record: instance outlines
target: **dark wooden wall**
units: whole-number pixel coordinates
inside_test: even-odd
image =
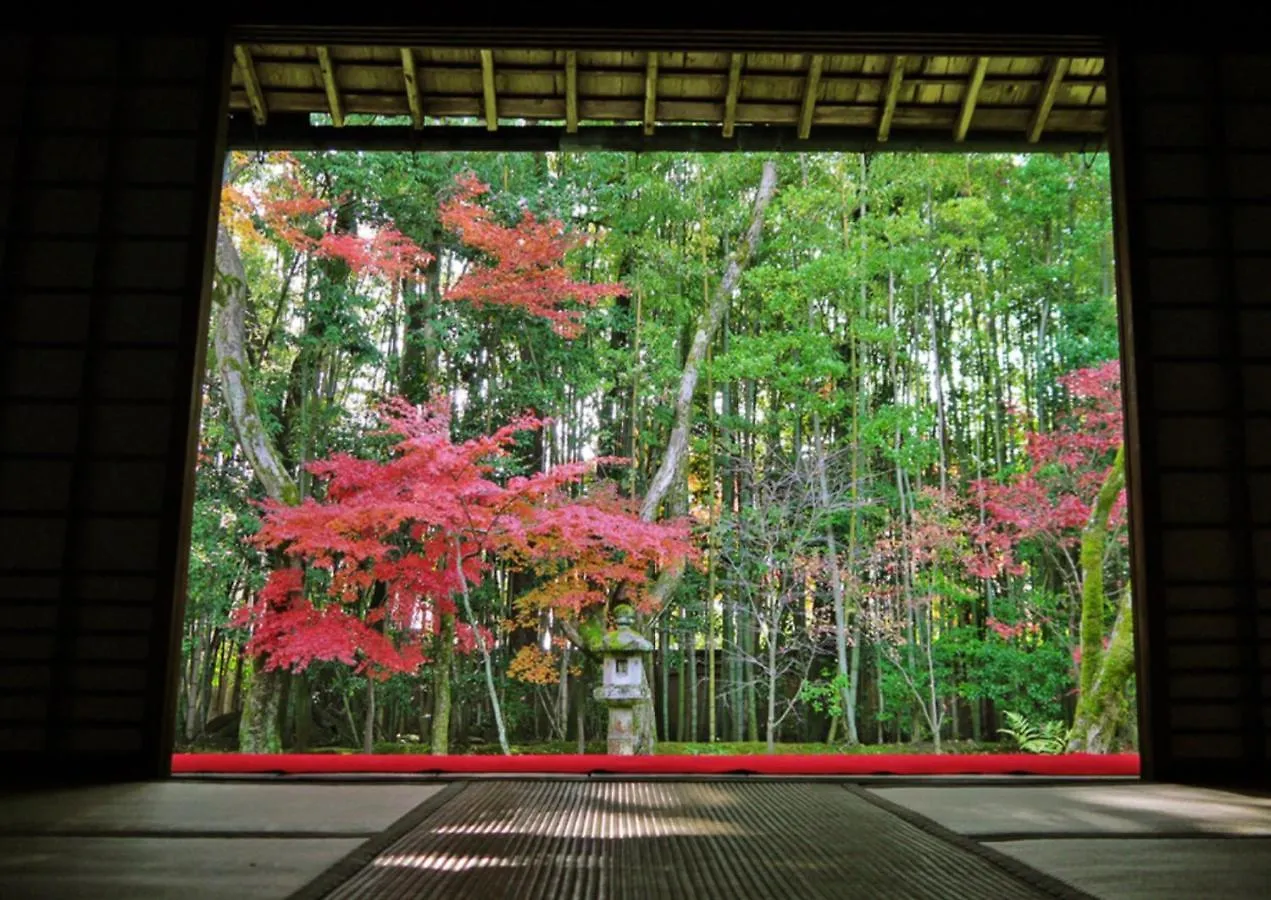
[[[0,36],[0,247],[0,676],[0,766],[10,780],[31,777],[30,763],[58,766],[66,776],[126,777],[164,772],[168,742],[175,597],[182,593],[186,536],[181,529],[190,456],[196,374],[201,368],[214,178],[219,164],[227,59],[221,40],[158,37]]]
[[[208,266],[228,75],[227,47],[220,38],[19,36],[0,37],[0,416],[0,770],[8,780],[29,779],[35,764],[59,766],[63,777],[122,778],[164,774],[169,747],[179,604],[184,578],[189,473],[208,306]],[[1114,67],[1122,124],[1116,148],[1126,339],[1133,395],[1131,476],[1135,502],[1145,761],[1152,778],[1264,782],[1271,751],[1271,108],[1271,58],[1230,53],[1171,54],[1122,41]]]
[[[1148,685],[1142,740],[1152,776],[1168,780],[1265,780],[1271,755],[1271,441],[1271,56],[1220,52],[1171,53],[1122,42],[1115,70],[1121,125],[1118,164],[1121,288],[1128,300],[1124,339],[1134,383],[1131,437],[1135,507],[1141,678]]]

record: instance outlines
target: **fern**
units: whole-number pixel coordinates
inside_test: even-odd
[[[1022,714],[1008,711],[1004,713],[1009,727],[998,729],[999,733],[1008,736],[1022,752],[1052,755],[1063,753],[1066,743],[1066,727],[1062,721],[1031,722]]]

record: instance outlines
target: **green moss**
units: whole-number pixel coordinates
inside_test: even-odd
[[[1114,461],[1100,489],[1088,524],[1082,533],[1080,552],[1082,572],[1082,610],[1080,628],[1080,638],[1082,653],[1079,684],[1082,697],[1088,694],[1093,684],[1102,657],[1106,607],[1103,568],[1111,510],[1124,484],[1124,445],[1118,450]]]
[[[593,652],[599,652],[603,645],[605,632],[603,619],[599,617],[589,617],[582,620],[579,624],[578,630],[584,642],[586,649]]]

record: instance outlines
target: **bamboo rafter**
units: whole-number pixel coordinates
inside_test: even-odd
[[[646,135],[653,135],[656,121],[659,54],[655,51],[650,51],[647,55],[645,83],[643,128]]]
[[[820,81],[823,62],[823,56],[819,54],[812,54],[808,66],[798,127],[798,138],[807,140],[811,129]]]
[[[238,44],[234,49],[235,58],[242,76],[244,87],[253,118],[257,126],[266,124],[268,117],[268,109],[249,48]]]
[[[881,143],[886,142],[889,137],[905,69],[905,56],[897,56],[893,58],[885,92],[883,107],[880,113],[877,140]]]
[[[318,46],[317,52],[322,81],[326,93],[331,117],[335,127],[344,127],[344,114],[338,84],[336,80],[334,64],[328,48],[324,46]]]
[[[422,99],[420,94],[418,73],[413,49],[408,48],[401,48],[403,78],[413,126],[417,129],[422,127],[424,123],[424,117]]]
[[[574,134],[578,128],[578,102],[577,79],[577,51],[567,51],[565,57],[566,89],[566,131]]]
[[[979,57],[976,61],[975,66],[966,88],[954,133],[955,141],[961,142],[965,140],[974,112],[977,99],[985,78],[989,62],[988,57]]]
[[[492,50],[480,50],[481,76],[484,105],[484,116],[487,130],[494,131],[498,129],[498,111],[494,75],[493,54]]]
[[[1068,58],[1059,57],[1051,59],[1042,94],[1028,129],[1028,142],[1034,144],[1038,142],[1045,128],[1061,84],[1072,62]]]
[[[735,126],[737,105],[741,82],[741,75],[744,62],[745,54],[733,52],[729,56],[729,68],[724,110],[722,130],[724,137],[729,138],[733,136]]]

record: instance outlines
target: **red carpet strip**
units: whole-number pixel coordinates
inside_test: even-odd
[[[297,775],[326,774],[507,774],[776,775],[810,776],[953,775],[1109,776],[1132,777],[1139,775],[1138,754],[1079,754],[1057,755],[1009,754],[957,755],[753,755],[719,756],[495,755],[440,756],[422,755],[305,754],[262,755],[226,753],[222,754],[173,754],[173,774],[274,774]]]

